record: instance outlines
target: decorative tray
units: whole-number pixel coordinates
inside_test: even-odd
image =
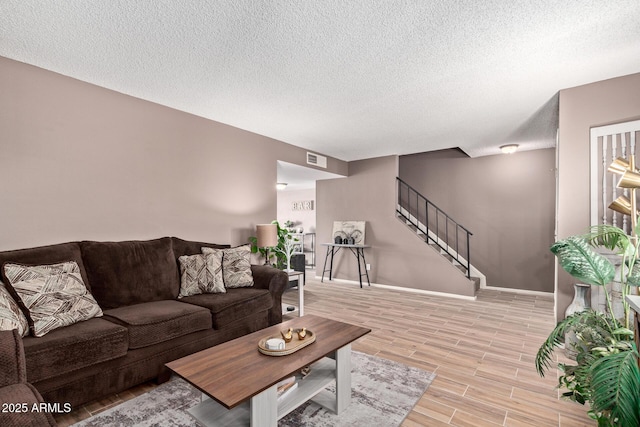
[[[275,350],[267,349],[265,342],[272,338],[283,338],[279,335],[272,335],[261,339],[258,343],[258,350],[265,355],[274,356],[283,356],[291,354],[315,342],[316,338],[316,334],[309,330],[306,330],[306,336],[303,340],[299,339],[297,333],[301,329],[293,329],[292,340],[285,343],[285,349],[281,350]]]

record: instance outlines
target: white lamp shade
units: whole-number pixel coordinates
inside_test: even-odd
[[[267,247],[274,247],[278,245],[277,226],[276,224],[259,224],[256,226],[257,230],[257,246],[262,248]]]

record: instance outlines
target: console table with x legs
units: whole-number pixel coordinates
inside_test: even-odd
[[[332,280],[334,255],[340,251],[343,248],[349,249],[357,258],[359,279],[360,286],[362,289],[362,277],[365,276],[368,284],[370,287],[370,282],[364,252],[364,248],[370,248],[370,245],[344,244],[326,243],[321,244],[327,247],[327,252],[325,258],[321,282],[323,282],[325,273],[329,271],[329,280]],[[330,261],[330,266],[327,270],[327,261]],[[365,273],[362,273],[363,269]]]

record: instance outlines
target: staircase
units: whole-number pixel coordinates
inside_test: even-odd
[[[472,233],[454,220],[448,215],[401,179],[397,177],[397,197],[396,216],[419,238],[445,258],[474,284],[476,291],[479,289],[481,282],[485,282],[486,278],[470,263],[470,239]]]

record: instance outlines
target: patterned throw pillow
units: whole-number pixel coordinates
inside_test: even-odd
[[[203,254],[207,254],[215,252],[222,252],[222,268],[224,284],[226,288],[252,287],[254,283],[251,269],[250,258],[250,246],[245,245],[234,248],[224,249],[215,249],[204,247],[202,249]]]
[[[82,281],[78,264],[74,261],[50,265],[28,266],[8,263],[4,264],[4,274],[26,309],[34,337],[40,337],[55,329],[95,317],[102,316],[102,311]]]
[[[0,330],[7,330],[18,329],[18,333],[23,337],[28,335],[29,327],[27,319],[20,309],[16,302],[2,283],[0,283]]]
[[[178,259],[180,264],[181,276],[181,283],[180,292],[178,298],[205,293],[225,293],[222,271],[222,253],[199,254],[190,256],[180,256]]]

